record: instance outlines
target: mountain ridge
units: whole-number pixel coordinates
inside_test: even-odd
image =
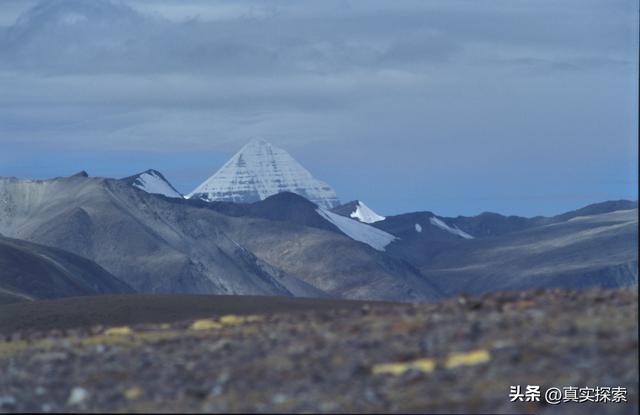
[[[481,254],[485,248],[505,249],[520,240],[530,244],[538,240],[545,246],[544,256],[538,258],[539,267],[550,267],[543,280],[533,275],[514,271],[511,288],[558,284],[569,268],[579,265],[571,262],[575,256],[590,253],[594,267],[580,267],[589,276],[584,284],[627,284],[636,280],[630,244],[619,244],[637,235],[631,225],[637,222],[637,211],[627,211],[624,221],[606,211],[633,206],[633,202],[607,201],[553,217],[519,218],[487,213],[472,217],[446,218],[427,211],[393,216],[368,224],[330,211],[295,193],[284,191],[252,203],[210,202],[199,199],[172,198],[150,193],[131,185],[130,180],[75,175],[44,180],[0,178],[0,232],[3,236],[58,248],[93,261],[140,292],[233,294],[326,297],[404,301],[429,301],[474,286],[476,290],[504,287],[509,275],[493,280],[475,272],[492,253]],[[536,268],[527,250],[506,250],[496,267],[515,270]],[[578,236],[586,241],[563,250],[553,242],[559,238],[571,239]],[[454,271],[462,257],[471,271]],[[593,249],[596,242],[618,249]],[[603,226],[610,226],[604,239],[599,236]],[[478,234],[477,229],[485,229],[487,234]],[[579,283],[571,274],[568,280]],[[559,252],[568,252],[564,259]],[[472,283],[469,278],[484,282]],[[456,279],[447,277],[453,272]]]
[[[378,252],[368,245],[353,240],[321,219],[315,210],[318,206],[297,195],[278,194],[271,200],[262,201],[254,207],[264,218],[244,212],[251,204],[210,203],[194,200],[168,198],[143,192],[118,179],[67,177],[38,182],[0,179],[0,200],[5,200],[0,217],[0,231],[5,235],[65,249],[91,259],[141,292],[161,292],[318,296],[391,300],[425,300],[439,298],[439,290],[425,279],[414,266]],[[286,216],[296,217],[297,209],[286,209],[292,197],[306,207],[297,224]],[[226,207],[236,211],[233,215],[217,212],[215,207]],[[317,228],[304,225],[307,215],[317,222]],[[269,218],[271,212],[283,215],[279,219]]]

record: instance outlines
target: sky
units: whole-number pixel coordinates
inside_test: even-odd
[[[161,171],[183,194],[192,191],[249,140],[259,136],[288,151],[316,177],[330,184],[343,202],[359,198],[376,211],[387,215],[426,209],[445,216],[474,215],[484,211],[530,216],[555,214],[607,199],[638,199],[638,0],[387,0],[327,0],[321,1],[269,0],[0,0],[0,177],[45,178],[70,175],[85,169],[91,176],[124,177],[151,168]]]

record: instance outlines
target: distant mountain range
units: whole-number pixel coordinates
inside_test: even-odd
[[[413,262],[427,278],[435,282],[446,293],[468,292],[477,293],[500,290],[547,287],[577,288],[596,287],[610,288],[637,284],[638,274],[637,240],[638,212],[636,208],[629,210],[619,210],[587,216],[577,216],[567,220],[556,218],[549,223],[492,237],[471,240],[447,250],[443,250],[427,259]]]
[[[638,272],[637,249],[637,201],[607,201],[553,217],[528,218],[487,213],[471,217],[443,217],[427,211],[384,217],[357,200],[340,206],[334,191],[314,178],[285,153],[263,141],[252,141],[213,177],[185,198],[159,171],[149,170],[123,179],[93,178],[82,172],[71,177],[42,180],[0,179],[0,302],[119,292],[241,294],[407,301],[428,301],[460,293],[543,287],[611,287],[637,284]]]
[[[436,216],[430,212],[419,212],[389,217],[373,225],[395,235],[399,238],[387,247],[387,254],[408,261],[421,270],[422,274],[434,281],[446,293],[471,292],[476,293],[514,288],[551,287],[625,286],[637,283],[638,270],[637,247],[637,233],[638,217],[637,202],[620,200],[600,203],[557,216],[528,218],[487,213],[472,217],[449,218]],[[468,237],[461,237],[456,230],[467,233]]]

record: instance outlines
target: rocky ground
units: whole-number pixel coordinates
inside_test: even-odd
[[[371,304],[357,307],[246,315],[214,315],[196,320],[167,323],[146,323],[115,327],[93,327],[6,332],[0,340],[0,410],[7,412],[23,411],[290,412],[420,412],[591,413],[635,414],[638,410],[638,291],[634,290],[542,291],[493,294],[480,297],[459,297],[432,304],[414,305]],[[543,392],[552,387],[626,387],[626,403],[576,403],[510,402],[509,394],[511,386],[540,385]]]

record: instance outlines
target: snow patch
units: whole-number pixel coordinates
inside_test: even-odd
[[[415,227],[416,232],[421,233],[422,231],[422,226],[416,222]]]
[[[320,215],[333,224],[345,234],[352,239],[365,243],[377,250],[384,251],[386,246],[397,238],[390,234],[381,230],[360,222],[334,213],[322,208],[315,209]]]
[[[183,198],[183,196],[179,193],[164,179],[156,173],[152,171],[140,174],[132,185],[148,193],[159,194],[169,197],[176,198]]]
[[[473,236],[472,236],[461,230],[456,227],[451,227],[441,220],[436,217],[431,217],[430,222],[435,226],[446,231],[459,236],[466,239],[473,239]]]
[[[356,206],[356,210],[350,214],[351,218],[357,219],[361,222],[370,224],[381,221],[386,219],[385,217],[378,214],[372,210],[366,205],[362,202],[358,201]]]

